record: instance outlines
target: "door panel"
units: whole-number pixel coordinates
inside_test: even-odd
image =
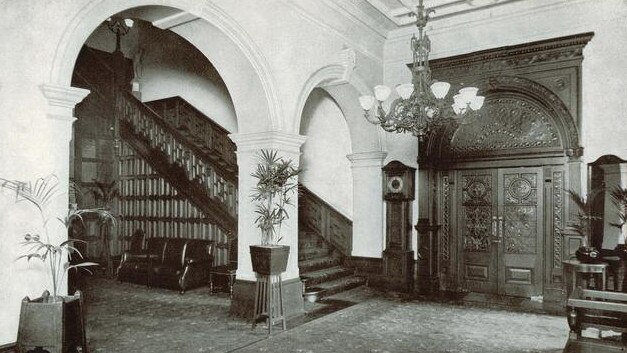
[[[493,241],[494,233],[493,222],[496,194],[493,188],[496,174],[494,170],[473,170],[471,171],[461,171],[460,176],[460,186],[458,200],[461,200],[459,213],[458,232],[461,236],[462,242],[462,275],[469,290],[474,291],[491,293],[496,292],[498,275],[497,268],[497,258]]]
[[[541,168],[512,168],[498,170],[499,180],[498,214],[502,219],[502,225],[499,230],[503,241],[499,254],[503,259],[499,271],[499,294],[528,297],[532,295],[540,295],[542,291],[542,279],[543,217],[543,180]]]
[[[509,168],[507,169],[465,170],[459,172],[458,209],[457,230],[461,237],[461,275],[469,290],[486,293],[528,297],[542,294],[543,205],[542,168]]]

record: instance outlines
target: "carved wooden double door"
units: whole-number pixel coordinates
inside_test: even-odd
[[[532,295],[542,295],[544,207],[543,198],[543,168],[528,167],[526,168],[512,168],[473,170],[461,170],[457,175],[457,231],[461,241],[461,249],[459,260],[462,279],[469,290],[476,292],[528,297]]]

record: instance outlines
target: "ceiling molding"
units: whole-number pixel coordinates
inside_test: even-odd
[[[321,2],[325,5],[341,15],[346,19],[357,25],[365,26],[367,28],[383,39],[387,38],[387,34],[391,28],[386,27],[371,16],[365,13],[357,6],[354,3],[345,1],[323,0]]]
[[[383,53],[374,53],[367,47],[350,38],[346,35],[337,29],[323,21],[317,16],[312,14],[302,7],[293,1],[287,0],[282,0],[284,4],[295,10],[301,17],[322,28],[334,34],[343,40],[347,46],[353,48],[360,53],[377,63],[383,63]],[[381,47],[383,47],[384,38],[378,38],[381,42]],[[363,25],[359,22],[358,24]]]

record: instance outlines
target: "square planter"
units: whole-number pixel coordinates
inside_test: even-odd
[[[27,297],[22,300],[17,341],[17,352],[22,353],[39,347],[51,353],[77,352],[80,346],[83,352],[87,352],[86,337],[84,327],[84,320],[81,302],[81,295],[78,290],[75,295],[60,297],[58,301],[50,301],[49,293],[45,291],[42,297],[31,300]]]
[[[278,275],[286,270],[290,247],[278,245],[272,246],[251,245],[250,249],[253,271],[261,275]]]

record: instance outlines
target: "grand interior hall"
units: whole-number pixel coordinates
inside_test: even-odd
[[[626,78],[627,0],[6,0],[0,2],[0,286],[0,352],[624,352],[627,348],[627,88]]]

